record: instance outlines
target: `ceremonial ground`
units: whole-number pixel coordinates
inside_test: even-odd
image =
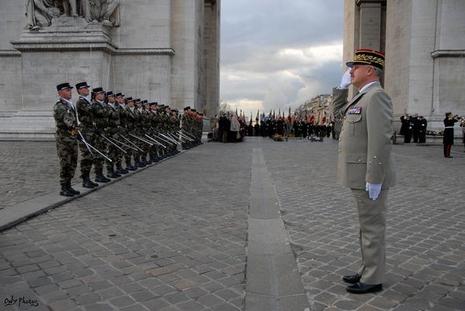
[[[207,143],[21,223],[0,233],[0,310],[137,310],[213,310],[218,311],[241,310],[409,310],[465,310],[465,195],[463,179],[465,156],[462,146],[454,145],[454,159],[443,159],[441,146],[395,145],[393,151],[397,165],[398,185],[390,191],[387,225],[387,278],[384,292],[359,296],[346,293],[341,277],[357,268],[360,258],[354,206],[349,191],[335,184],[335,167],[338,144],[330,139],[322,143],[297,140],[278,142],[260,138],[249,138],[242,144]],[[45,197],[51,199],[58,191],[58,165],[54,143],[2,142],[0,146],[0,212],[11,216],[20,207]]]

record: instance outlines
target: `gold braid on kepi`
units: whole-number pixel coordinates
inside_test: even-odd
[[[350,61],[345,64],[349,67],[352,67],[353,65],[360,64],[371,65],[378,68],[382,70],[384,69],[384,64],[385,60],[384,53],[382,52],[370,49],[359,49],[355,51],[355,55],[353,61]]]

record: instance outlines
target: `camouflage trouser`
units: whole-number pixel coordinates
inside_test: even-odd
[[[70,182],[74,176],[76,170],[78,157],[78,144],[77,140],[67,137],[57,137],[56,141],[58,158],[59,158],[60,168],[60,184],[65,185]]]
[[[94,157],[86,146],[81,140],[79,143],[79,148],[81,157],[80,164],[81,177],[88,177],[90,173],[92,165],[94,161]],[[85,138],[87,143],[94,145],[94,135],[89,133],[84,133],[83,131],[84,138]]]
[[[103,164],[105,159],[101,156],[94,152],[95,156],[94,161],[95,172],[97,176],[102,175],[103,173]],[[107,152],[107,145],[102,137],[96,135],[94,141],[94,147],[104,154],[108,153]]]
[[[108,156],[112,161],[113,162],[107,161],[106,160],[107,170],[108,172],[112,172],[114,169],[116,163],[118,169],[119,168],[121,167],[121,151],[114,145],[108,142],[107,141],[108,151]],[[117,138],[116,134],[113,135],[107,134],[106,137],[112,140]],[[119,166],[118,168],[118,164],[119,162]]]

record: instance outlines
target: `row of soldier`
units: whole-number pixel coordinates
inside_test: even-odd
[[[60,194],[64,196],[72,196],[80,193],[71,187],[71,181],[75,174],[79,152],[82,183],[84,188],[95,188],[100,183],[107,183],[113,178],[118,178],[129,172],[178,153],[178,146],[188,149],[201,143],[203,115],[188,107],[184,108],[184,112],[181,117],[177,110],[164,105],[137,98],[127,97],[123,94],[104,90],[100,87],[94,88],[90,92],[90,86],[85,82],[76,83],[78,98],[75,105],[72,101],[72,86],[68,83],[59,84],[57,88],[59,99],[54,107],[54,116],[57,128],[56,135],[58,156],[60,160],[60,181],[61,189]],[[92,167],[95,173],[95,182],[91,180]],[[106,176],[103,172],[106,167]]]

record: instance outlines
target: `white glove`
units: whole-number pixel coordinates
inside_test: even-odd
[[[350,74],[351,68],[348,68],[344,74],[343,75],[341,79],[341,80],[340,84],[339,89],[346,89],[350,86],[351,82],[351,76]]]
[[[379,196],[381,191],[382,185],[383,184],[372,184],[367,182],[366,185],[366,191],[368,192],[370,200],[374,200],[378,199]]]

